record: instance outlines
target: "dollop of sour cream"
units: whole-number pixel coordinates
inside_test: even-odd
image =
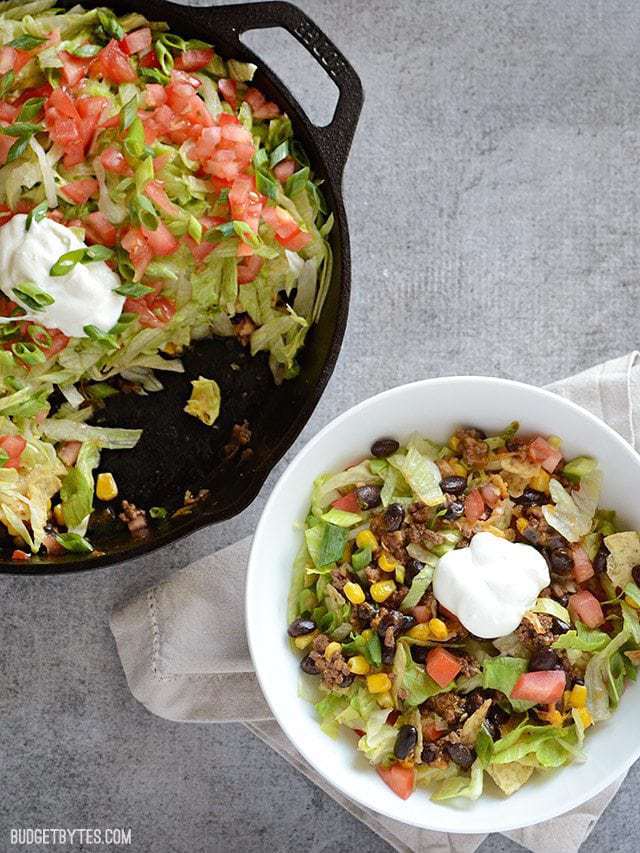
[[[119,277],[102,261],[76,264],[68,274],[56,277],[48,275],[50,270],[63,253],[88,247],[69,228],[48,218],[32,222],[27,232],[25,214],[17,214],[0,229],[0,289],[8,298],[21,305],[27,312],[26,318],[48,328],[57,328],[69,337],[87,337],[84,327],[90,324],[107,333],[118,321],[125,299],[114,291],[121,283]],[[13,288],[24,282],[30,282],[53,298],[53,303],[37,311],[24,304]]]
[[[469,547],[450,551],[441,557],[435,570],[433,581],[433,593],[438,602],[457,617],[465,628],[479,638],[497,638],[509,634],[519,625],[525,612],[533,606],[540,591],[550,583],[548,566],[543,556],[530,545],[510,542],[489,532],[479,532],[472,538]]]

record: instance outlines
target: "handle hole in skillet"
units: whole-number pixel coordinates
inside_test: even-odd
[[[246,31],[239,39],[257,54],[280,78],[298,101],[312,123],[319,127],[327,126],[332,120],[338,100],[339,92],[334,82],[298,41],[285,30],[278,27]]]

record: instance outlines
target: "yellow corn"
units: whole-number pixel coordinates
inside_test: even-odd
[[[391,692],[388,690],[383,692],[376,695],[376,701],[378,705],[382,708],[393,708],[394,706],[393,698]]]
[[[357,655],[348,659],[347,664],[351,673],[358,675],[367,675],[370,670],[369,664],[365,657],[361,655]]]
[[[61,504],[57,504],[53,509],[54,518],[56,522],[59,526],[63,526],[65,524],[63,510]]]
[[[357,583],[349,581],[344,586],[343,591],[346,597],[352,604],[357,605],[362,604],[365,600],[365,594],[361,586]]]
[[[380,581],[373,584],[370,589],[370,593],[375,602],[380,603],[384,602],[396,589],[396,583],[392,580],[383,580],[385,581]]]
[[[118,494],[118,490],[117,485],[113,476],[111,473],[100,473],[97,478],[96,489],[96,494],[99,499],[103,501],[109,501],[114,499]]]
[[[539,469],[541,470],[530,479],[530,484],[533,489],[543,492],[549,492],[550,474],[543,469]]]
[[[524,518],[522,517],[517,519],[516,524],[517,529],[522,535],[528,526],[528,521]]]
[[[459,461],[455,460],[450,462],[451,467],[455,475],[460,476],[467,477],[467,470],[465,466]]]
[[[630,596],[626,595],[624,600],[627,605],[631,607],[636,609],[640,609],[640,605],[635,602]]]
[[[454,452],[458,450],[460,446],[460,438],[454,434],[449,438],[448,445]]]
[[[370,693],[374,694],[383,693],[390,690],[391,686],[391,681],[389,677],[386,673],[375,673],[367,676],[367,688]]]
[[[324,654],[325,659],[329,660],[336,654],[341,652],[342,647],[340,643],[335,641],[329,643],[325,649]]]
[[[570,693],[569,700],[570,706],[577,709],[585,708],[587,701],[587,691],[585,685],[574,685]]]
[[[562,727],[564,720],[564,716],[561,712],[556,709],[554,709],[545,714],[545,718],[549,724],[555,727]]]
[[[352,545],[351,541],[347,541],[345,544],[342,555],[342,560],[345,564],[351,562],[352,550]]]
[[[586,707],[577,709],[577,712],[582,722],[585,729],[589,727],[593,722],[592,716]]]
[[[293,641],[297,649],[303,650],[309,647],[312,643],[316,636],[320,633],[316,630],[308,634],[299,636],[294,638]]]
[[[407,633],[407,636],[422,642],[429,640],[431,636],[428,623],[418,623],[411,628]]]
[[[379,568],[383,571],[388,573],[395,572],[396,568],[398,564],[396,560],[388,553],[382,553],[377,561]]]
[[[443,640],[447,639],[449,632],[445,623],[440,619],[436,618],[432,618],[428,624],[429,629],[431,633],[436,640]]]
[[[552,446],[555,449],[560,449],[562,445],[562,438],[556,435],[550,435],[547,439],[548,444]]]
[[[369,530],[364,530],[357,534],[356,539],[356,544],[359,549],[363,549],[370,548],[373,552],[378,548],[378,543],[374,534]]]

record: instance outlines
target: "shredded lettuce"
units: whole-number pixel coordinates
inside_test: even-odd
[[[543,515],[548,524],[556,530],[570,542],[576,542],[590,532],[597,507],[602,479],[601,471],[594,469],[581,478],[581,484],[579,489],[569,493],[558,480],[552,479],[549,486],[554,505],[547,505],[543,507]]]
[[[457,776],[447,779],[440,784],[432,796],[433,801],[441,801],[459,797],[472,800],[476,800],[481,796],[483,789],[484,772],[480,761],[476,760],[471,768],[470,776]]]
[[[416,496],[428,506],[437,506],[443,502],[444,496],[440,486],[441,475],[438,468],[432,460],[425,457],[414,447],[409,447],[406,454],[396,453],[387,460],[391,465],[398,469]]]
[[[221,394],[220,389],[216,381],[212,379],[208,379],[201,376],[196,380],[192,380],[192,393],[184,409],[185,412],[199,419],[207,426],[212,426],[219,416],[221,401]]]
[[[60,492],[65,523],[69,531],[83,535],[86,531],[90,515],[93,509],[94,482],[93,477],[93,471],[98,465],[100,456],[98,444],[93,441],[86,441],[81,448],[74,468],[69,471],[63,480]]]
[[[142,430],[135,430],[120,428],[113,428],[92,426],[67,419],[48,418],[42,422],[41,429],[42,435],[54,442],[69,441],[93,442],[99,447],[107,449],[120,450],[135,448],[142,434]]]
[[[541,597],[536,600],[531,612],[550,615],[567,624],[571,622],[569,611],[554,599],[547,597]]]
[[[389,713],[389,709],[378,709],[370,712],[364,728],[364,733],[358,741],[358,748],[372,764],[382,764],[392,759],[394,746],[397,736],[397,729],[386,723]]]
[[[632,580],[632,568],[640,563],[640,534],[635,531],[625,531],[606,536],[603,542],[610,554],[607,558],[607,575],[616,586],[623,588]]]
[[[401,608],[405,610],[409,610],[417,605],[431,584],[434,572],[434,566],[430,565],[425,565],[414,578],[411,584],[409,591],[406,595],[401,604]]]
[[[559,636],[557,640],[552,644],[552,648],[557,649],[573,649],[586,652],[593,653],[600,651],[605,648],[610,640],[609,635],[596,629],[590,629],[577,619],[575,630],[571,630]]]
[[[409,707],[417,707],[434,695],[454,689],[454,682],[442,688],[429,676],[423,668],[418,667],[411,657],[410,650],[405,642],[400,641],[397,646],[393,664],[393,682],[392,693],[397,701],[400,697],[403,703]]]
[[[593,656],[588,663],[585,674],[585,685],[587,689],[588,707],[594,722],[608,719],[611,714],[611,707],[615,708],[619,702],[620,694],[619,672],[616,672],[616,660],[621,659],[620,650],[630,638],[630,632],[623,629],[617,636],[610,640],[603,650]]]

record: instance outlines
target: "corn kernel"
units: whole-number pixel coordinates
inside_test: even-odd
[[[571,690],[569,700],[570,706],[577,709],[585,708],[587,701],[587,690],[585,686],[576,684]]]
[[[97,478],[96,489],[96,494],[99,499],[103,501],[109,501],[114,499],[118,494],[118,490],[117,485],[113,476],[111,473],[100,473]]]
[[[352,551],[352,542],[348,540],[345,544],[342,555],[342,562],[347,563],[351,563]]]
[[[374,552],[378,547],[378,543],[376,538],[370,530],[364,530],[357,534],[356,539],[356,544],[359,549],[364,549],[369,548]]]
[[[558,727],[558,728],[562,727],[564,720],[564,716],[561,712],[556,709],[554,709],[546,714],[545,713],[545,718],[551,726]]]
[[[428,624],[429,629],[431,633],[436,640],[443,640],[447,639],[449,632],[445,623],[440,619],[436,618],[432,618]]]
[[[517,530],[522,534],[527,529],[528,525],[527,520],[523,517],[517,519],[516,524]]]
[[[318,631],[314,631],[308,634],[299,636],[293,639],[294,644],[297,649],[302,650],[308,648],[319,633]]]
[[[451,467],[455,475],[460,476],[466,477],[468,472],[465,466],[460,462],[456,460],[450,462]]]
[[[538,473],[531,478],[530,484],[533,489],[546,493],[549,489],[550,478],[550,474],[543,469],[541,469]]]
[[[547,439],[548,444],[555,449],[559,450],[562,445],[562,438],[556,435],[550,435]]]
[[[391,690],[391,681],[387,673],[376,673],[367,676],[367,688],[369,692],[375,694]]]
[[[382,708],[386,708],[390,709],[394,707],[393,697],[390,691],[384,691],[384,692],[376,694],[376,701],[378,705]]]
[[[458,450],[460,446],[460,438],[454,434],[449,438],[448,445],[454,452]]]
[[[360,655],[356,655],[348,659],[347,664],[351,673],[358,675],[367,675],[370,670],[370,665],[364,656]]]
[[[431,636],[428,623],[419,623],[415,625],[407,632],[407,636],[422,642],[427,641],[431,638]]]
[[[380,581],[373,584],[370,589],[370,593],[375,602],[380,603],[384,602],[396,589],[396,583],[392,580],[383,580],[385,581]]]
[[[324,656],[326,660],[330,660],[334,655],[341,652],[342,647],[340,643],[335,641],[329,643],[326,647],[324,652]]]
[[[362,604],[365,600],[365,594],[360,584],[349,581],[344,586],[343,591],[348,600],[353,604],[356,605]]]
[[[640,609],[640,605],[633,600],[630,596],[626,595],[624,600],[627,605],[631,607],[636,609]]]
[[[579,715],[585,729],[589,727],[593,723],[593,719],[590,713],[587,708],[581,708],[577,709],[578,716]]]
[[[385,572],[390,573],[395,571],[398,564],[396,560],[392,556],[387,553],[382,553],[379,558],[377,562],[380,569]]]
[[[53,514],[57,525],[62,526],[65,524],[63,510],[61,504],[57,504],[53,509]]]

